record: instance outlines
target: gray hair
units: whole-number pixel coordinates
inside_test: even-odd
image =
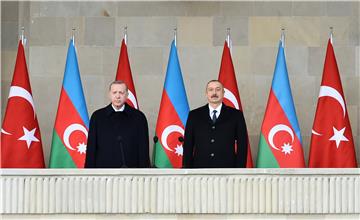
[[[111,90],[111,86],[115,84],[124,84],[126,88],[127,93],[128,92],[128,88],[126,84],[123,80],[116,80],[112,82],[111,82],[109,86],[109,92]]]

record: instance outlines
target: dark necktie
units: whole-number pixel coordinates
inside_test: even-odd
[[[214,125],[217,119],[216,115],[217,111],[218,110],[213,110],[213,113],[212,120],[213,123]]]

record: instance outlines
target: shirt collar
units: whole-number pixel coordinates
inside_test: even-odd
[[[119,111],[115,111],[115,110],[111,103],[107,105],[105,109],[106,109],[106,114],[109,116],[114,113],[119,112],[121,111],[117,110]],[[131,107],[126,104],[128,103],[125,103],[124,106],[125,106],[122,112],[123,113],[125,113],[127,115],[131,114]]]
[[[120,109],[116,109],[112,103],[111,105],[112,107],[115,112],[123,112],[125,109],[125,104],[123,104],[123,105]]]
[[[218,111],[216,112],[217,116],[220,114],[222,106],[222,102],[218,107],[214,109],[214,108],[209,105],[208,104],[210,114],[212,115],[214,110]]]

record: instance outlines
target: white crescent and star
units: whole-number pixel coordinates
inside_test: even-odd
[[[342,141],[349,141],[344,135],[344,134],[346,127],[342,128],[343,129],[337,130],[334,126],[333,129],[333,136],[328,140],[333,141],[335,141],[336,145],[336,146],[338,149],[341,142]]]
[[[184,129],[181,127],[177,125],[170,125],[164,129],[161,135],[161,142],[164,148],[169,151],[173,151],[174,150],[170,149],[167,143],[167,138],[171,133],[176,132],[180,133],[180,134],[184,135]]]
[[[79,131],[83,132],[86,136],[86,137],[88,136],[88,132],[86,128],[82,125],[80,124],[76,124],[76,123],[68,126],[65,130],[63,135],[63,139],[65,146],[71,150],[75,150],[71,145],[69,139],[71,134],[75,131]]]
[[[274,139],[275,134],[281,131],[285,131],[285,132],[289,133],[292,139],[292,143],[294,140],[294,134],[292,130],[289,126],[282,124],[278,124],[271,128],[271,129],[268,135],[268,141],[272,148],[273,148],[277,150],[281,150],[279,148],[275,146],[274,142],[273,138]]]
[[[225,98],[231,102],[233,104],[236,109],[239,109],[239,103],[238,103],[236,98],[234,94],[229,90],[226,88],[224,88],[225,94],[224,93],[224,98]]]
[[[323,135],[319,133],[312,129],[312,134],[319,136],[321,136]]]
[[[30,131],[27,128],[23,127],[23,129],[24,135],[17,140],[27,141],[26,142],[28,149],[30,149],[31,143],[34,142],[40,142],[39,139],[36,138],[35,135],[36,128],[35,128]]]
[[[10,88],[9,95],[8,99],[15,97],[19,97],[22,98],[28,102],[32,107],[35,119],[35,115],[36,117],[34,103],[32,95],[25,89],[21,87],[17,86],[11,86]],[[35,141],[38,142],[40,142],[39,141],[34,135],[36,128],[35,128],[30,131],[23,127],[23,129],[24,135],[17,140],[22,140],[26,141],[28,148],[30,148],[31,142]],[[8,132],[2,128],[1,131],[1,133],[8,135],[13,135],[9,132]]]
[[[33,98],[31,94],[28,91],[21,87],[17,86],[11,86],[10,88],[9,97],[8,97],[9,99],[13,97],[20,97],[24,99],[29,102],[33,109],[34,115],[34,119],[35,117],[35,110]]]
[[[128,90],[128,98],[132,104],[133,104],[134,108],[138,109],[137,101],[134,95],[131,91],[132,90]]]
[[[341,105],[343,112],[343,117],[345,117],[346,111],[345,102],[341,94],[335,89],[331,87],[327,86],[321,86],[319,96],[319,98],[324,97],[330,97],[334,99]]]
[[[12,134],[6,131],[2,128],[1,131],[1,133],[8,135],[12,135]]]
[[[334,99],[341,105],[343,112],[343,118],[344,116],[345,118],[346,112],[345,102],[341,94],[335,89],[329,86],[321,86],[320,89],[319,98],[324,97],[329,97]],[[319,136],[323,136],[321,135],[323,134],[319,133],[313,129],[312,130],[312,134]],[[335,133],[334,134],[335,136]]]

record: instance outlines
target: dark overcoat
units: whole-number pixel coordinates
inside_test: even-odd
[[[126,104],[123,112],[115,112],[111,104],[103,108],[98,110],[93,113],[90,120],[90,126],[88,136],[87,149],[85,165],[86,168],[119,168],[123,167],[134,168],[144,168],[150,166],[149,153],[148,123],[145,116],[141,111],[137,110]]]
[[[184,138],[183,155],[183,168],[221,168],[246,167],[247,150],[247,131],[243,113],[235,108],[232,108],[223,104],[218,118],[214,125],[210,117],[208,104],[194,110],[190,111],[186,125]],[[235,142],[237,146],[237,151],[235,148]]]

